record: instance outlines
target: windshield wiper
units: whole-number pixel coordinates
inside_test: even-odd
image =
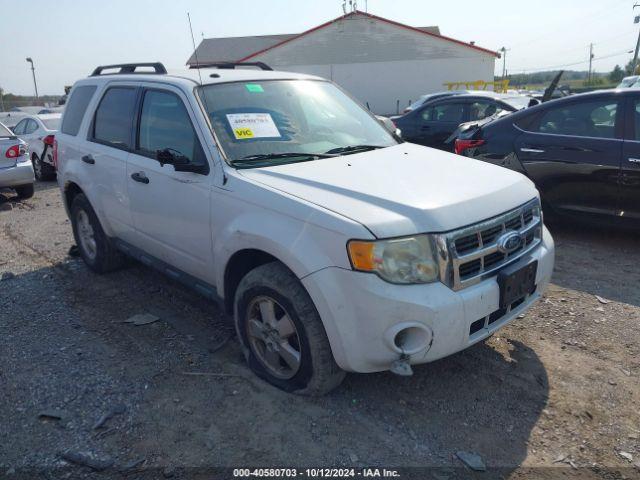
[[[337,147],[324,153],[330,155],[341,154],[348,154],[360,152],[373,150],[382,148],[386,148],[378,145],[350,145],[352,146]]]
[[[237,159],[231,161],[231,164],[235,166],[249,165],[271,160],[295,158],[300,158],[300,161],[306,161],[324,158],[330,158],[335,156],[335,155],[323,153],[313,153],[291,152],[286,152],[282,153],[275,153],[251,155]]]

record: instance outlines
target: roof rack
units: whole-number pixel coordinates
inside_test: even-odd
[[[273,68],[266,64],[262,62],[209,62],[207,63],[199,63],[190,65],[190,69],[207,68],[230,69],[234,69],[237,67],[256,67],[262,70],[269,71],[273,71]]]
[[[90,76],[95,76],[113,74],[132,74],[136,73],[141,74],[148,74],[153,72],[143,71],[136,71],[137,68],[142,67],[152,67],[155,74],[166,74],[167,71],[163,64],[159,62],[148,62],[146,63],[136,63],[120,64],[99,66],[94,70]],[[116,72],[103,74],[103,70],[110,70],[113,69],[120,69]]]

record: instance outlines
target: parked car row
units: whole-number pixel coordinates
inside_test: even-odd
[[[640,227],[640,89],[621,89],[599,91],[577,95],[553,101],[499,118],[463,125],[455,135],[456,152],[476,159],[506,167],[524,174],[534,182],[541,194],[544,205],[556,213],[581,216],[634,227]]]
[[[538,101],[524,95],[502,94],[480,91],[476,92],[458,93],[454,91],[446,95],[437,94],[435,98],[431,97],[402,116],[391,118],[395,125],[400,129],[403,139],[413,143],[453,152],[455,144],[447,141],[456,130],[460,124],[471,121],[479,120],[506,112],[514,112],[539,103]]]

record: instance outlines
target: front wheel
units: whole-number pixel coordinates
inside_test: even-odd
[[[285,391],[309,395],[322,395],[337,387],[344,380],[345,373],[336,365],[321,319],[310,297],[295,275],[279,262],[273,262],[256,268],[248,273],[239,284],[235,298],[235,321],[237,332],[250,367],[258,376]]]

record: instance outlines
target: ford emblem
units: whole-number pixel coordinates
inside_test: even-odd
[[[497,248],[501,253],[509,254],[514,252],[521,248],[523,243],[523,239],[519,232],[511,231],[504,234],[498,238],[497,243]]]

